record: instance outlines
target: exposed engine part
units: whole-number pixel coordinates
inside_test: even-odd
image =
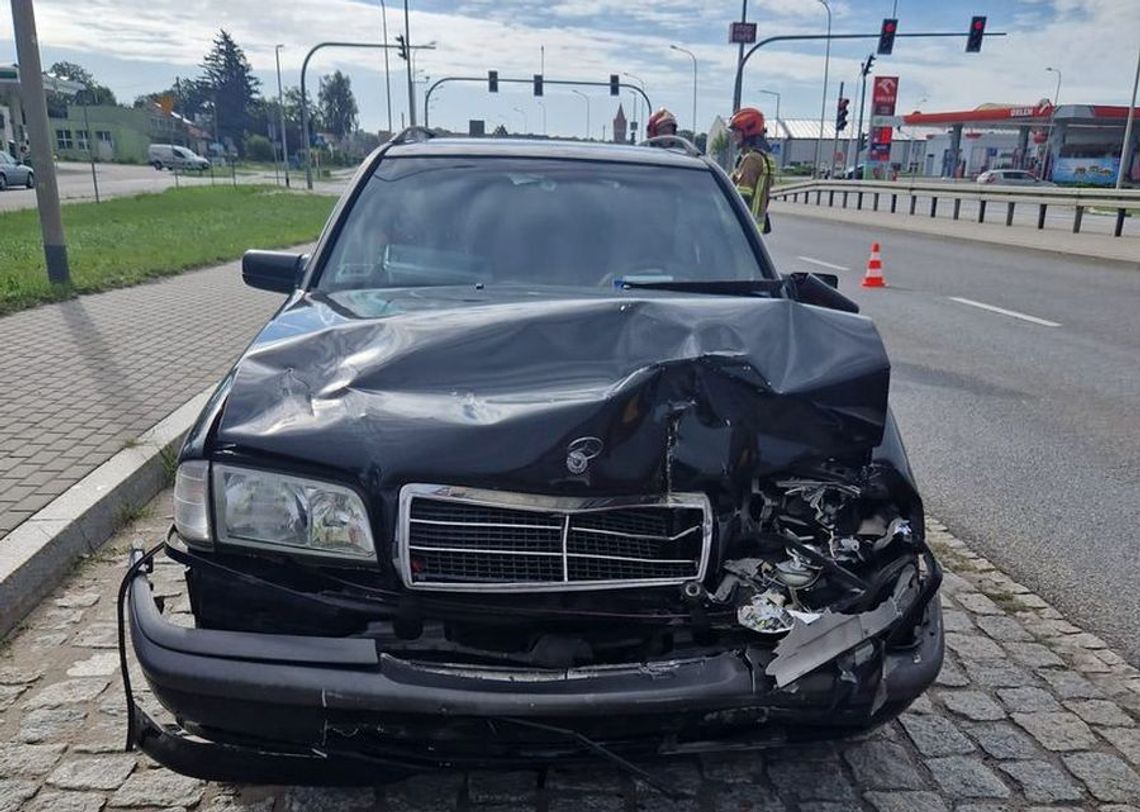
[[[812,646],[828,653],[826,657],[806,656],[805,662],[825,662],[837,655],[836,645],[853,647],[898,616],[898,609],[888,607],[890,590],[914,574],[916,553],[911,526],[898,507],[872,486],[867,472],[834,471],[835,479],[795,478],[755,484],[747,510],[742,512],[749,535],[736,548],[744,556],[731,558],[722,564],[722,580],[709,598],[715,602],[736,606],[738,624],[761,635],[788,635],[776,650],[786,655],[807,641],[824,640]],[[781,679],[792,680],[787,674],[801,671],[801,665],[781,666]],[[868,615],[866,622],[850,620]],[[862,615],[854,613],[857,608],[867,609]],[[810,635],[803,629],[813,625]]]

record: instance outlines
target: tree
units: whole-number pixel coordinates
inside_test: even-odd
[[[88,88],[83,97],[49,91],[45,94],[50,116],[58,118],[67,117],[67,105],[83,101],[91,105],[113,105],[117,104],[114,94],[108,87],[98,84],[89,71],[76,63],[65,61],[57,61],[51,65],[48,72],[54,76],[84,84]]]
[[[351,80],[338,69],[333,74],[323,77],[320,82],[318,105],[324,130],[342,139],[357,129],[358,115],[358,107],[351,89]]]
[[[204,74],[197,82],[214,116],[214,128],[218,139],[230,138],[235,144],[243,144],[243,134],[251,125],[251,107],[258,94],[260,82],[252,73],[252,68],[242,49],[238,46],[229,33],[222,29],[215,38],[211,49],[202,62]]]

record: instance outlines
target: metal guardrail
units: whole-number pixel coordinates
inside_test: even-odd
[[[974,184],[951,184],[934,182],[817,180],[777,187],[772,190],[771,197],[780,200],[810,204],[813,194],[817,205],[836,206],[836,195],[841,195],[841,208],[848,208],[849,199],[854,197],[856,209],[863,210],[865,198],[871,198],[871,210],[879,211],[881,198],[889,196],[889,211],[896,214],[899,198],[909,198],[909,214],[914,216],[920,198],[929,200],[929,217],[936,217],[940,200],[952,200],[954,221],[959,219],[962,200],[978,202],[977,222],[984,223],[988,204],[1005,204],[1005,225],[1012,226],[1017,204],[1038,206],[1037,229],[1044,229],[1049,206],[1073,209],[1072,233],[1080,233],[1084,212],[1090,208],[1112,209],[1116,212],[1113,235],[1120,238],[1129,208],[1140,209],[1140,189],[1126,190],[1082,188],[989,186],[985,187]]]

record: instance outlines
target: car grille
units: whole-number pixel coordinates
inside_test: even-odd
[[[517,494],[433,485],[407,485],[401,492],[396,564],[409,588],[461,591],[495,590],[542,591],[630,587],[680,583],[703,578],[711,539],[711,511],[704,495],[677,495],[662,499],[589,500]]]

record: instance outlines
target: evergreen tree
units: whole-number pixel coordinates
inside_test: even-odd
[[[244,141],[243,135],[252,126],[251,114],[254,101],[257,97],[261,81],[252,75],[252,69],[244,53],[228,32],[222,29],[215,38],[211,49],[202,63],[204,74],[196,83],[205,97],[204,101],[213,114],[215,136],[220,140],[231,139],[235,145],[242,145]]]

